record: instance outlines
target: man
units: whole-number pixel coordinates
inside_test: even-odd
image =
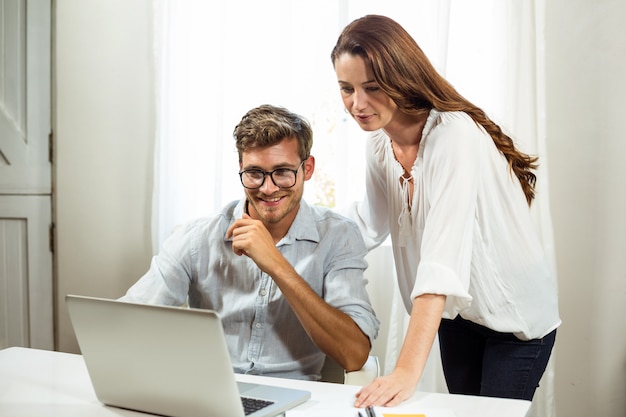
[[[312,132],[307,120],[283,108],[264,105],[249,111],[235,128],[234,135],[239,156],[240,176],[246,198],[228,204],[217,217],[199,219],[178,230],[165,242],[161,251],[152,261],[150,269],[121,299],[127,301],[181,306],[187,299],[191,307],[216,310],[221,316],[233,365],[236,372],[305,379],[318,379],[327,354],[348,371],[359,370],[368,358],[372,340],[377,335],[379,323],[369,302],[363,272],[367,265],[364,257],[367,252],[358,228],[349,220],[327,209],[310,206],[302,199],[304,183],[314,175],[315,159],[311,156]]]

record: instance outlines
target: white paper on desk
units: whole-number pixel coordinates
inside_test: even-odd
[[[376,417],[458,417],[452,410],[439,408],[421,408],[411,405],[411,406],[401,407],[373,407],[376,413]],[[290,410],[286,412],[286,417],[320,417],[320,410]],[[354,409],[354,413],[347,416],[345,410],[338,411],[336,414],[329,410],[324,410],[324,417],[348,417],[357,416],[359,410],[362,415],[366,415],[365,410]]]
[[[456,413],[449,409],[439,408],[421,408],[413,404],[408,406],[388,407],[373,407],[377,417],[456,417]]]
[[[355,409],[353,413],[347,414],[345,410],[290,410],[286,411],[285,417],[357,417],[357,410]]]

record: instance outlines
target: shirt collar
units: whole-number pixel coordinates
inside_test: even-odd
[[[298,212],[293,222],[286,235],[278,242],[277,246],[291,244],[299,240],[306,240],[319,243],[320,237],[316,225],[316,221],[313,209],[304,199],[301,199]],[[243,215],[247,199],[243,198],[239,202],[233,211],[233,218],[230,224]]]

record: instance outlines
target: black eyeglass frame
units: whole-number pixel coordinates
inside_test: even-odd
[[[261,188],[265,182],[268,175],[276,187],[281,188],[290,188],[294,187],[297,183],[297,176],[298,172],[303,165],[306,159],[301,161],[301,162],[297,169],[283,168],[278,168],[272,171],[265,171],[258,169],[252,169],[241,171],[239,173],[241,183],[244,188],[253,190]],[[294,175],[294,183],[290,186],[281,186],[277,184],[273,177],[273,174],[278,171],[291,171]],[[249,187],[244,184],[243,175],[250,172],[255,172],[264,174],[262,182],[256,187]]]

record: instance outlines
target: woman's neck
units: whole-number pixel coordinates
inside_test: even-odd
[[[383,129],[394,144],[401,148],[409,148],[419,146],[421,139],[423,129],[427,119],[427,115],[421,116],[406,115],[399,112],[397,117]]]

